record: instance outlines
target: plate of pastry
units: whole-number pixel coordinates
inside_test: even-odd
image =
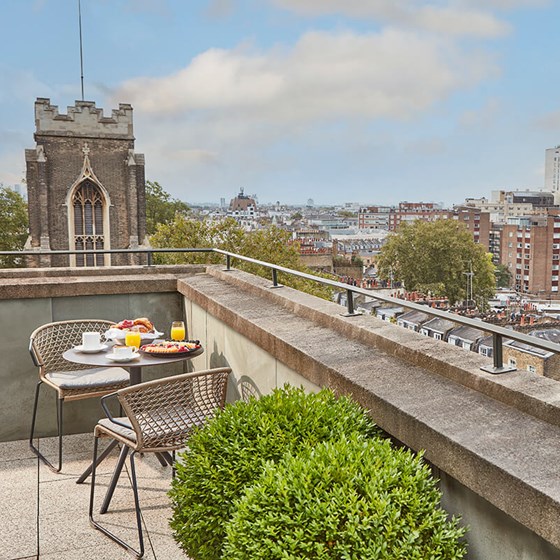
[[[157,331],[152,322],[146,317],[131,319],[133,320],[126,319],[114,324],[105,334],[106,338],[112,340],[121,342],[125,340],[126,332],[132,329],[136,329],[140,332],[141,342],[151,342],[163,336],[162,332]]]
[[[202,348],[200,341],[196,340],[188,341],[169,341],[166,340],[155,343],[143,345],[140,349],[141,353],[157,357],[179,357],[194,353]]]

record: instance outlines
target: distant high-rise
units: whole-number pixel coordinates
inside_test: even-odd
[[[560,145],[553,148],[546,149],[545,154],[545,191],[552,192],[555,194],[555,201],[558,205],[560,197]]]

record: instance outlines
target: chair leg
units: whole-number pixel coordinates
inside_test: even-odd
[[[139,500],[138,489],[135,466],[135,452],[133,451],[130,455],[131,477],[135,503],[136,517],[140,549],[138,558],[142,557],[144,553],[144,545],[142,527],[141,513]]]
[[[58,471],[60,471],[62,466],[62,458],[63,444],[62,440],[63,430],[63,399],[57,398],[57,407],[58,441],[58,454],[59,464]]]
[[[38,406],[39,392],[43,381],[39,380],[36,387],[30,435],[29,444],[32,451],[48,468],[57,473],[61,471],[62,465],[62,436],[63,432],[62,427],[62,411],[63,399],[57,399],[57,425],[59,446],[58,453],[58,467],[53,466],[51,462],[45,457],[33,443],[36,420]]]
[[[130,454],[131,476],[131,480],[134,497],[137,527],[138,531],[139,545],[139,550],[137,551],[114,534],[99,524],[93,516],[97,459],[98,443],[98,437],[94,437],[94,445],[92,466],[89,511],[89,519],[91,525],[139,559],[144,555],[144,545],[138,492],[136,475],[134,457],[134,452]]]
[[[104,500],[100,509],[100,513],[103,514],[107,512],[111,500],[123,467],[128,453],[129,449],[126,445],[123,445],[120,453],[118,461],[105,496]]]

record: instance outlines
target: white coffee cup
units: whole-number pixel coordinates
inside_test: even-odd
[[[137,348],[133,346],[115,345],[113,348],[113,354],[115,357],[124,359],[127,358],[132,358],[135,351],[137,351]]]
[[[100,332],[84,332],[82,335],[82,345],[85,350],[94,350],[100,347]]]

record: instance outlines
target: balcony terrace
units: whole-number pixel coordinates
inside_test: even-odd
[[[90,484],[76,485],[74,481],[90,458],[93,426],[101,412],[98,402],[68,403],[65,413],[66,431],[77,435],[65,438],[65,463],[62,474],[54,475],[31,455],[27,444],[37,372],[28,354],[28,336],[37,326],[55,320],[79,318],[118,319],[148,315],[159,328],[166,328],[174,319],[185,318],[189,337],[200,339],[207,350],[187,367],[198,369],[228,365],[233,370],[227,400],[236,400],[246,391],[261,395],[288,382],[313,391],[325,385],[339,393],[350,394],[367,408],[380,427],[397,440],[416,450],[423,450],[441,484],[446,510],[461,515],[468,526],[469,560],[550,560],[560,558],[560,383],[519,370],[496,376],[480,369],[491,366],[491,360],[368,316],[345,316],[340,306],[288,288],[271,289],[271,281],[220,266],[187,266],[37,269],[0,271],[0,319],[5,333],[1,339],[0,448],[0,557],[11,560],[27,558],[124,558],[128,555],[89,526],[86,512]],[[149,540],[147,558],[185,558],[172,540],[166,521],[170,511],[165,492],[171,474],[148,456],[139,461],[142,509]],[[114,511],[104,516],[124,531],[134,528],[132,497],[124,488],[118,490]],[[50,437],[56,432],[53,396],[44,392],[38,422],[43,450],[52,448]],[[146,379],[183,371],[181,365],[168,369],[148,368]],[[107,477],[115,457],[104,463],[102,473]]]

